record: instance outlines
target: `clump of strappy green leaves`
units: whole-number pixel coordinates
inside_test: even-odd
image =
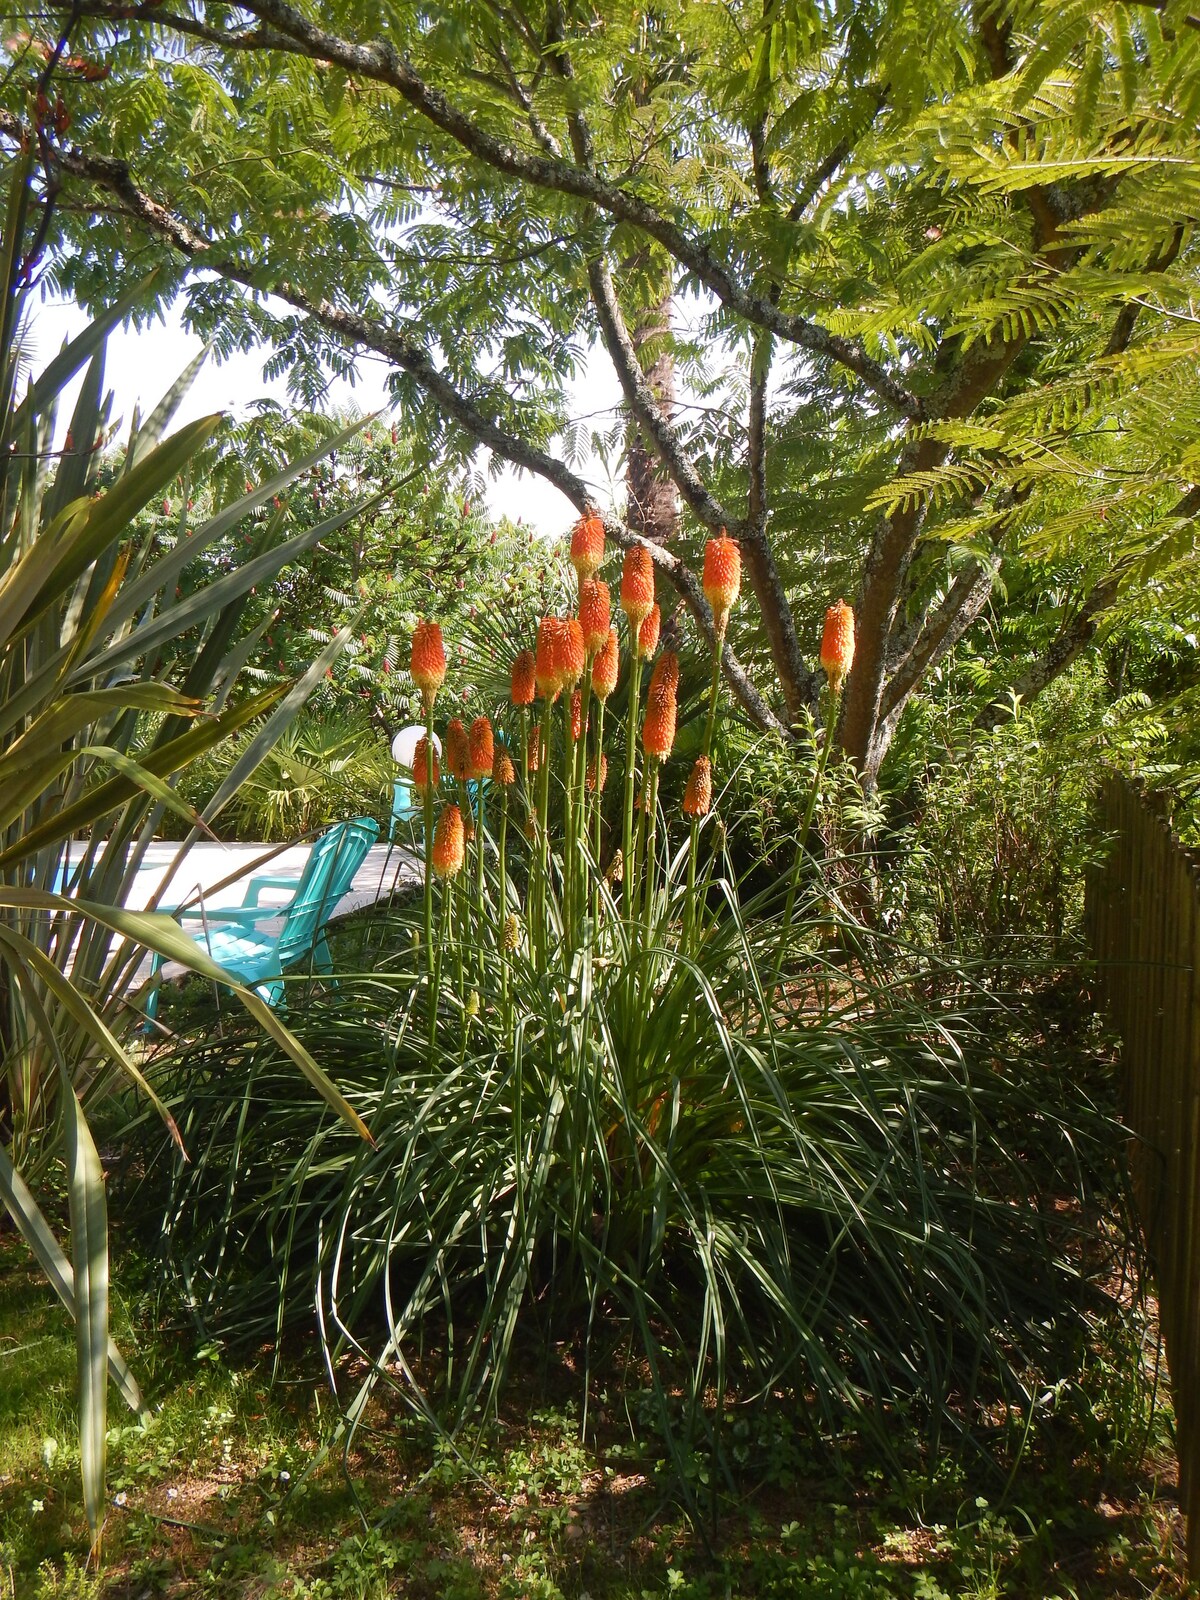
[[[0,1197],[77,1325],[83,1498],[94,1546],[103,1527],[107,1375],[136,1412],[144,1407],[137,1383],[108,1335],[108,1248],[104,1172],[85,1110],[122,1073],[177,1127],[142,1075],[132,1037],[144,1020],[132,998],[147,948],[217,978],[221,972],[167,915],[122,909],[156,828],[168,810],[182,814],[190,832],[207,828],[284,727],[326,665],[325,657],[298,684],[255,696],[238,695],[237,678],[256,640],[242,619],[247,596],[322,534],[322,526],[288,539],[285,507],[262,519],[252,516],[337,440],[191,525],[183,495],[178,528],[169,540],[137,532],[138,513],[188,472],[221,419],[213,415],[166,433],[192,375],[190,370],[143,422],[135,418],[118,472],[102,489],[97,476],[108,427],[103,375],[106,337],[130,309],[120,301],[30,380],[21,347],[32,195],[29,165],[17,164],[8,198],[0,278]],[[194,761],[241,729],[256,730],[201,817],[177,798],[172,782]],[[358,1127],[358,1119],[310,1055],[254,995],[239,990],[243,1003],[330,1103]],[[60,1153],[66,1165],[70,1242],[68,1256],[36,1195]],[[244,523],[255,529],[246,553],[222,570],[204,559],[219,539]],[[81,372],[82,384],[65,434],[56,428],[59,399]]]

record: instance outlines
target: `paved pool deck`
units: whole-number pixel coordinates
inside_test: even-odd
[[[282,849],[263,865],[253,866],[279,847],[261,843],[200,841],[191,845],[182,861],[173,867],[180,845],[172,841],[153,841],[125,901],[128,910],[145,910],[160,889],[159,910],[202,900],[207,919],[218,924],[222,907],[241,907],[251,877],[264,874],[300,876],[312,846],[307,843]],[[421,860],[408,849],[379,843],[370,849],[345,896],[337,904],[330,920],[334,922],[396,895],[406,897],[422,882]],[[263,910],[262,927],[277,930],[281,921],[271,917],[271,907],[283,907],[290,897],[288,889],[265,888],[259,897]],[[183,975],[184,968],[168,962],[163,974],[168,979]],[[147,955],[138,977],[150,976],[150,959]],[[188,918],[189,931],[199,931],[202,925],[198,919]],[[222,888],[216,887],[237,873],[240,879]]]

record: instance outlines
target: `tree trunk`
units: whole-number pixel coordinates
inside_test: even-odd
[[[679,528],[680,510],[676,486],[645,439],[637,419],[630,417],[627,439],[627,503],[626,520],[629,527],[657,544],[668,545]],[[648,347],[669,333],[674,293],[669,285],[660,303],[646,310],[630,333],[650,386],[667,419],[673,415],[675,396],[675,376],[673,356],[665,340],[647,362]]]

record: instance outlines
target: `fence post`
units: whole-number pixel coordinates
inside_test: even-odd
[[[1123,1103],[1130,1133],[1129,1164],[1146,1243],[1157,1274],[1161,1324],[1172,1381],[1180,1475],[1180,1505],[1186,1519],[1190,1571],[1200,1572],[1200,981],[1200,869],[1166,823],[1128,781],[1112,775],[1101,783],[1102,826],[1113,839],[1103,864],[1088,872],[1086,924],[1099,969],[1098,991],[1122,1039]]]

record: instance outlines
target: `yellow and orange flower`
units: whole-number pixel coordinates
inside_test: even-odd
[[[478,780],[492,775],[495,756],[493,731],[489,720],[485,715],[473,720],[468,737],[468,761],[470,778]]]
[[[728,616],[740,593],[741,579],[741,558],[739,545],[722,530],[721,536],[708,541],[705,548],[702,585],[706,597],[712,609],[718,633],[723,635]]]
[[[431,708],[446,675],[446,656],[440,625],[435,622],[422,620],[415,626],[412,637],[410,670],[414,681],[421,690],[427,712]]]
[[[580,519],[573,529],[571,539],[570,558],[581,580],[590,579],[603,563],[605,554],[605,537],[603,521],[596,513],[589,513]]]
[[[615,688],[619,672],[619,650],[616,630],[610,627],[606,641],[595,658],[592,671],[592,684],[593,692],[601,701],[606,700]]]
[[[512,785],[515,781],[515,772],[513,762],[505,749],[501,748],[496,752],[493,770],[494,781],[498,784],[505,787]]]
[[[431,858],[434,872],[441,878],[453,877],[464,866],[465,840],[463,818],[457,805],[451,804],[444,807],[437,821]]]
[[[526,706],[533,703],[536,688],[535,661],[533,652],[527,649],[519,652],[512,665],[511,680],[511,701],[516,706]]]
[[[469,740],[466,729],[460,719],[454,717],[447,725],[445,735],[445,757],[449,774],[454,779],[465,782],[471,777]]]
[[[655,604],[643,620],[637,632],[635,653],[641,660],[647,660],[653,657],[658,647],[661,629],[661,611],[659,605]]]
[[[665,651],[655,664],[648,689],[647,706],[642,733],[643,748],[648,756],[665,759],[670,755],[675,740],[677,716],[677,693],[679,678],[678,659],[674,652]]]
[[[596,762],[594,758],[588,765],[586,776],[587,789],[595,793],[597,787]],[[599,791],[603,792],[606,783],[608,772],[608,765],[606,756],[601,754],[599,758]]]
[[[696,759],[685,790],[682,807],[685,814],[693,818],[702,818],[711,810],[712,791],[712,780],[711,763],[707,756],[701,755]]]
[[[432,772],[430,776],[428,758],[429,748],[426,736],[422,735],[418,740],[414,749],[412,770],[413,774],[413,788],[422,795],[427,787],[437,788],[440,778],[438,758],[436,747],[432,752]]]
[[[625,551],[621,587],[621,605],[627,616],[632,637],[636,637],[637,631],[655,603],[653,562],[648,547],[638,544]]]
[[[842,685],[852,666],[855,652],[855,622],[853,609],[841,599],[827,609],[824,626],[820,656],[820,665],[827,675],[835,695],[840,694]]]
[[[593,656],[601,650],[607,638],[611,617],[611,603],[608,585],[602,581],[584,578],[580,581],[578,615],[584,638],[585,649],[588,656]]]

